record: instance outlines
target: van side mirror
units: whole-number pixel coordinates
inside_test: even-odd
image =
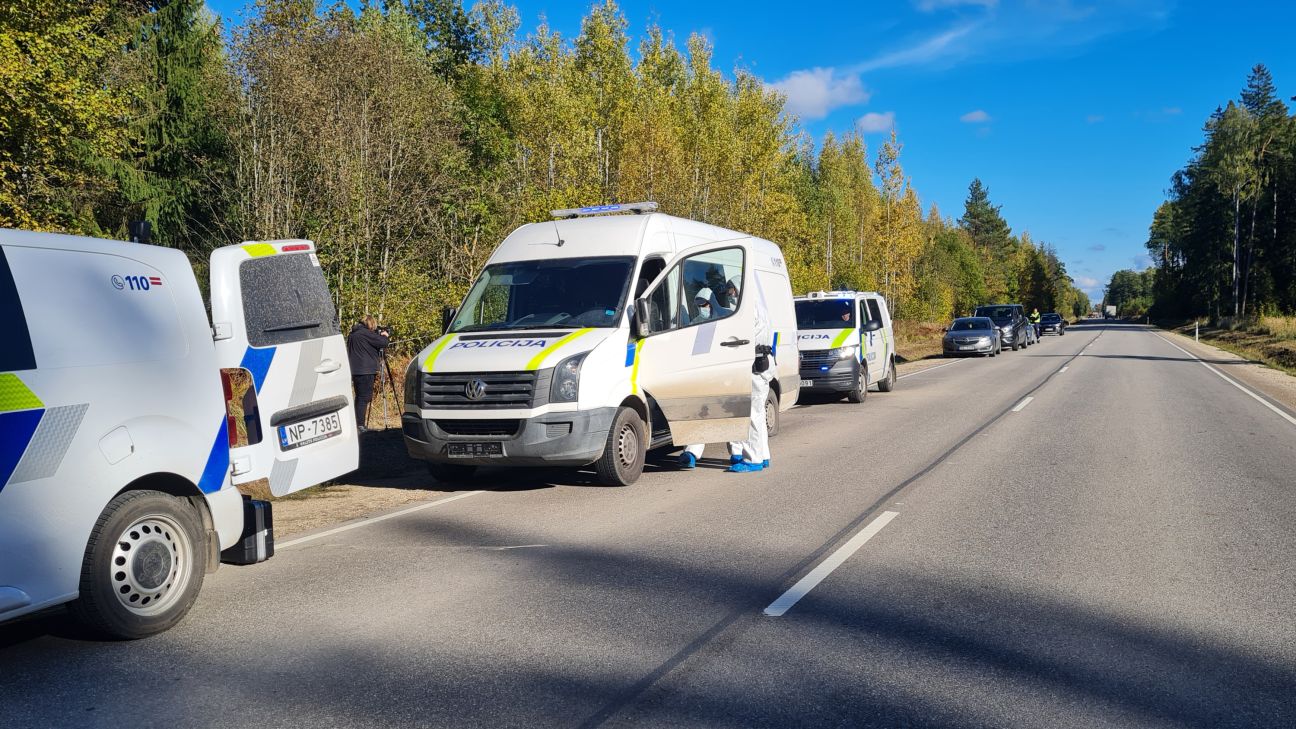
[[[448,330],[452,322],[454,321],[457,311],[455,307],[445,307],[442,311],[442,328],[443,334]]]
[[[639,298],[634,303],[634,307],[635,317],[634,322],[635,334],[637,338],[644,338],[648,336],[650,332],[650,322],[649,317],[650,313],[649,300],[646,298]]]
[[[881,320],[870,320],[863,325],[862,331],[868,332],[880,330],[883,325]]]

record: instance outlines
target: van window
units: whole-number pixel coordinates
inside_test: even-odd
[[[653,290],[649,298],[649,331],[654,333],[678,328],[681,324],[679,298],[680,286],[679,282],[680,274],[680,266],[672,268],[660,285]]]
[[[709,319],[718,319],[731,315],[737,308],[741,300],[744,253],[743,248],[728,248],[696,254],[680,262],[683,274],[684,301],[687,311],[688,323],[696,323]],[[709,302],[709,312],[698,306],[700,293]]]
[[[244,314],[249,344],[254,347],[267,347],[341,334],[336,312],[321,268],[307,254],[291,254],[254,258],[243,262],[239,269]]]
[[[731,316],[742,301],[744,250],[736,247],[698,253],[682,260],[671,270],[661,284],[650,295],[650,332],[656,333]]]
[[[0,349],[0,371],[8,372],[35,369],[36,365],[26,320],[23,309],[3,247],[0,247],[0,316],[8,331],[5,336],[5,346]]]
[[[850,299],[808,299],[795,302],[798,330],[851,328],[856,325],[855,302]]]
[[[877,299],[868,299],[867,304],[869,317],[869,321],[877,321],[885,323],[882,317],[879,305]]]
[[[459,313],[450,328],[450,332],[495,331],[555,328],[613,327],[618,321],[630,288],[630,279],[635,261],[633,257],[596,257],[592,258],[563,258],[508,262],[488,265],[469,292]]]
[[[172,292],[181,286],[158,269],[133,258],[111,254],[16,246],[8,246],[5,251],[15,287],[21,300],[33,351],[41,369],[100,366],[184,358],[189,345]],[[183,275],[193,277],[186,265]]]

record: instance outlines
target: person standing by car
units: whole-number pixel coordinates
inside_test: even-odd
[[[379,327],[376,318],[371,315],[366,314],[355,324],[348,337],[347,344],[348,358],[351,369],[355,394],[355,410],[358,432],[366,432],[367,410],[373,398],[373,386],[382,358],[383,350],[390,344],[390,331],[385,327]]]
[[[1030,315],[1029,320],[1031,325],[1035,332],[1036,338],[1038,340],[1040,336],[1040,329],[1041,315],[1037,307],[1034,307]]]

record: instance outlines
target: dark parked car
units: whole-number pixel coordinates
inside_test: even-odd
[[[944,335],[943,342],[944,355],[948,357],[963,356],[975,354],[995,356],[1001,352],[1002,348],[1000,337],[1000,331],[990,319],[985,317],[967,317],[954,320]]]
[[[1010,348],[1015,351],[1030,344],[1027,328],[1031,326],[1026,317],[1023,307],[1017,304],[1001,304],[999,305],[988,305],[977,307],[973,314],[974,317],[985,317],[991,319],[1001,334],[1001,346]]]
[[[1041,320],[1039,326],[1039,331],[1041,335],[1052,333],[1061,336],[1065,334],[1067,323],[1058,313],[1046,313],[1041,316]]]

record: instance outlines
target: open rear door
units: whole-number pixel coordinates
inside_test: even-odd
[[[755,354],[754,334],[756,294],[745,290],[752,282],[749,245],[743,240],[705,244],[685,250],[672,260],[646,293],[650,333],[638,342],[637,386],[657,403],[669,423],[675,445],[745,440],[748,434],[751,393],[751,369]],[[736,302],[725,293],[729,281],[735,282],[739,293]],[[698,305],[700,296],[709,300],[709,313]]]
[[[347,351],[327,284],[311,241],[291,240],[247,243],[215,249],[211,256],[210,278],[215,345],[224,380],[229,416],[232,474],[235,485],[268,478],[272,494],[280,496],[333,479],[358,468],[358,440]]]

